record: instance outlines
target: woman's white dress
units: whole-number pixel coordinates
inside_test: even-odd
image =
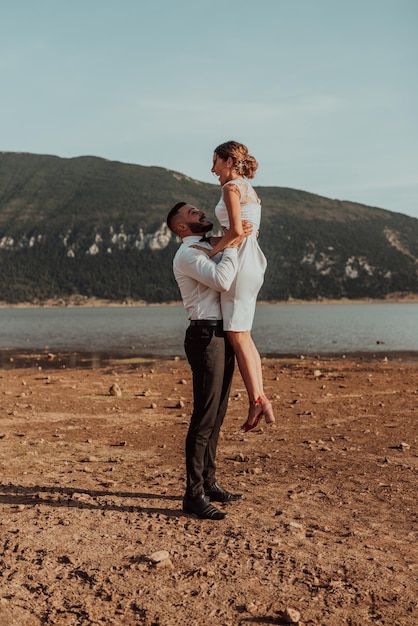
[[[240,192],[241,215],[243,220],[249,221],[253,226],[253,230],[250,236],[245,238],[241,244],[238,251],[239,266],[237,274],[229,291],[221,293],[221,302],[224,330],[239,331],[247,331],[251,330],[254,317],[257,297],[259,291],[263,283],[267,262],[265,257],[260,247],[256,236],[259,229],[261,216],[261,204],[251,184],[245,178],[238,178],[227,182],[222,188],[229,184],[234,184],[239,188]],[[229,229],[229,219],[227,209],[222,196],[215,209],[216,216],[222,226]]]

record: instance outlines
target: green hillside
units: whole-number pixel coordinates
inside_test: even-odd
[[[204,209],[211,218],[221,190],[217,184],[203,183],[164,168],[131,165],[92,157],[65,159],[52,156],[16,153],[0,153],[0,300],[11,303],[63,298],[76,294],[113,300],[130,299],[160,302],[179,299],[178,289],[172,276],[171,261],[178,243],[165,226],[166,213],[178,200],[185,200]],[[260,298],[266,300],[380,297],[396,292],[418,293],[418,220],[400,214],[349,202],[329,199],[302,191],[276,187],[255,187],[262,201],[263,212],[259,240],[269,264]]]

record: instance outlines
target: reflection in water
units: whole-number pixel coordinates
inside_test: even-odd
[[[0,369],[6,369],[27,368],[32,367],[40,369],[64,369],[77,368],[96,369],[104,367],[116,366],[122,363],[129,366],[135,367],[140,364],[146,366],[152,364],[162,357],[144,356],[131,357],[125,354],[111,354],[103,352],[88,352],[52,353],[48,352],[42,353],[36,352],[0,349]]]
[[[75,368],[96,369],[110,367],[114,368],[121,365],[134,369],[139,366],[151,366],[162,360],[170,360],[174,357],[166,356],[140,356],[132,357],[131,355],[100,352],[78,352],[51,354],[53,353],[35,353],[0,349],[0,369],[36,368],[40,370],[60,370]],[[418,351],[394,351],[384,353],[387,358],[407,364],[418,363]],[[369,362],[373,361],[382,362],[382,352],[358,352],[349,352],[344,356],[355,360]],[[322,353],[317,358],[334,360],[342,358],[340,353],[332,352]],[[292,353],[286,354],[266,354],[265,357],[289,358],[293,359],[296,355]],[[185,356],[174,358],[177,360],[185,360]]]

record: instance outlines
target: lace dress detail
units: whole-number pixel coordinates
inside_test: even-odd
[[[259,229],[261,216],[261,204],[256,193],[249,182],[242,178],[237,178],[225,184],[222,189],[229,184],[233,184],[237,186],[240,192],[241,217],[253,224],[253,231],[251,235],[244,239],[238,250],[239,268],[235,279],[229,291],[221,294],[221,305],[223,318],[224,330],[239,331],[246,331],[251,330],[253,322],[258,293],[263,283],[267,264],[266,259],[258,243],[256,234]],[[216,216],[223,227],[229,228],[229,218],[226,206],[222,196],[215,209]]]

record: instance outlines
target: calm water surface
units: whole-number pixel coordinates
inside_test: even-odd
[[[74,307],[0,308],[0,349],[12,350],[61,352],[65,351],[90,352],[138,356],[184,356],[183,339],[187,321],[186,314],[182,306],[172,306]],[[418,352],[418,303],[385,303],[363,304],[258,304],[253,330],[253,337],[261,354],[266,355],[334,354],[392,352]]]

